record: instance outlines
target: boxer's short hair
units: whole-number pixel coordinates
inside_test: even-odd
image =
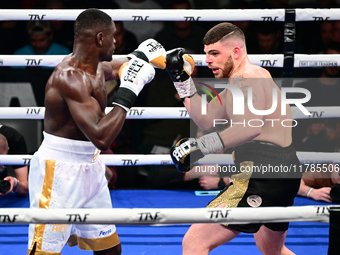
[[[91,9],[87,9],[81,13],[79,15],[75,20],[74,29],[75,34],[80,32],[83,30],[87,30],[97,28],[106,28],[112,26],[112,20],[110,16],[104,12],[98,9],[94,8],[89,8]]]
[[[217,42],[221,40],[225,40],[230,38],[234,38],[236,37],[241,39],[245,42],[245,37],[243,31],[235,25],[231,23],[225,22],[224,22],[215,26],[209,30],[206,34],[203,39],[203,44],[206,45],[212,44]]]

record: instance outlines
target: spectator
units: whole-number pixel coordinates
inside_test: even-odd
[[[255,44],[250,45],[248,51],[249,53],[256,54],[279,54],[283,53],[283,47],[282,40],[280,40],[281,36],[281,32],[280,27],[279,27],[277,22],[262,22],[264,23],[258,25],[257,27],[256,36],[256,40]]]
[[[257,25],[255,35],[254,41],[249,38],[248,43],[249,47],[246,49],[249,54],[283,54],[283,42],[281,30],[282,25],[277,22],[256,22],[251,25]],[[270,73],[272,77],[276,78],[278,77],[282,77],[282,68],[276,68],[272,67],[264,66]]]
[[[297,127],[293,129],[294,134],[294,138],[293,140],[297,150],[308,151],[330,152],[334,151],[334,147],[338,136],[340,120],[338,119],[323,119],[319,119],[299,120]],[[301,87],[309,90],[311,94],[311,100],[303,105],[308,106],[340,106],[339,102],[340,88],[339,73],[340,75],[340,68],[336,66],[323,67],[318,79],[310,79],[306,82],[296,85],[297,87]],[[326,54],[340,54],[340,43],[334,42],[328,44],[325,51]]]
[[[332,21],[323,21],[317,22],[312,24],[308,23],[299,24],[299,28],[298,39],[301,42],[304,53],[313,54],[324,54],[325,47],[334,40],[334,26]],[[315,28],[317,23],[317,29]],[[309,43],[312,41],[314,43]]]
[[[335,41],[339,43],[340,43],[340,20],[336,20],[338,21],[333,21],[333,26],[332,28],[334,42]]]
[[[0,155],[15,154],[27,154],[27,150],[26,143],[22,135],[15,130],[10,127],[2,125],[0,129]],[[8,175],[9,172],[3,173],[6,177],[3,179],[10,182],[11,186],[10,190],[6,194],[13,192],[19,195],[26,196],[28,193],[28,166],[12,166],[14,172],[14,176]]]
[[[66,55],[70,53],[70,50],[63,46],[54,42],[53,39],[53,31],[49,21],[29,21],[27,24],[27,31],[30,40],[30,44],[23,47],[19,49],[14,52],[15,55]],[[55,68],[53,67],[43,67],[46,68]],[[24,67],[15,67],[18,68],[26,68]]]
[[[155,39],[163,45],[166,50],[170,50],[174,48],[181,47],[185,48],[189,52],[196,54],[201,54],[203,51],[203,46],[198,43],[202,41],[206,31],[196,22],[188,21],[175,21],[173,22],[168,22],[166,27],[156,35]],[[191,9],[190,1],[186,0],[174,0],[172,4],[172,9]]]
[[[124,21],[124,27],[135,35],[139,43],[147,39],[155,37],[156,33],[163,29],[163,22],[159,21],[148,21]],[[158,3],[153,0],[115,0],[115,4],[116,4],[122,9],[163,9]],[[146,17],[140,17],[144,19]]]
[[[72,49],[73,47],[74,32],[73,29],[74,25],[74,21],[58,20],[52,20],[48,22],[50,22],[52,30],[53,30],[53,38],[56,43],[63,45],[67,47],[67,49]],[[58,9],[62,11],[65,7],[65,1],[59,0],[47,0],[46,7],[46,9]]]
[[[303,175],[298,193],[298,195],[316,200],[321,201],[332,203],[332,199],[330,195],[331,187],[335,185],[339,185],[340,183],[339,169],[336,171],[335,167],[339,167],[339,164],[333,164],[327,165],[325,164],[328,169],[333,171],[323,172],[307,172],[303,174]]]
[[[135,50],[138,46],[137,38],[134,34],[130,32],[125,29],[122,21],[115,21],[116,30],[115,37],[116,42],[115,44],[116,48],[115,50],[115,54],[128,54]]]

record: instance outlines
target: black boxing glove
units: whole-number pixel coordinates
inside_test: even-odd
[[[191,75],[195,67],[194,59],[190,55],[186,54],[186,50],[183,48],[177,48],[167,52],[166,58],[166,69],[168,72],[181,99],[189,98],[193,96],[197,91],[193,81]]]
[[[193,167],[194,163],[208,154],[216,152],[224,149],[224,145],[221,138],[217,132],[212,133],[208,134],[196,139],[194,138],[184,138],[179,141],[172,147],[170,151],[170,155],[176,168],[181,172],[186,172],[190,171]]]

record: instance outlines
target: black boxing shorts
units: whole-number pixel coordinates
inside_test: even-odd
[[[299,170],[300,162],[296,155],[296,152],[293,145],[285,147],[281,147],[272,143],[259,141],[252,141],[235,148],[233,154],[235,165],[239,173],[231,176],[232,184],[223,190],[208,204],[207,208],[214,208],[224,203],[226,208],[237,207],[259,207],[282,206],[292,206],[296,195],[299,189],[302,174]],[[222,224],[237,231],[248,233],[256,233],[262,225],[274,231],[284,231],[288,229],[289,221],[282,223],[267,223],[245,224]]]

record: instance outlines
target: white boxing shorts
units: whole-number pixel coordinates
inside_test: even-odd
[[[58,209],[63,208],[112,208],[111,199],[105,176],[105,166],[102,161],[98,159],[99,150],[90,142],[67,139],[48,134],[44,131],[44,139],[39,149],[34,155],[30,163],[29,178],[29,188],[30,208]],[[42,255],[61,254],[62,249],[66,243],[70,246],[78,245],[78,249],[95,251],[108,249],[120,244],[115,225],[63,224],[30,224],[29,228],[28,255],[32,249],[35,242],[36,244],[36,255]]]

